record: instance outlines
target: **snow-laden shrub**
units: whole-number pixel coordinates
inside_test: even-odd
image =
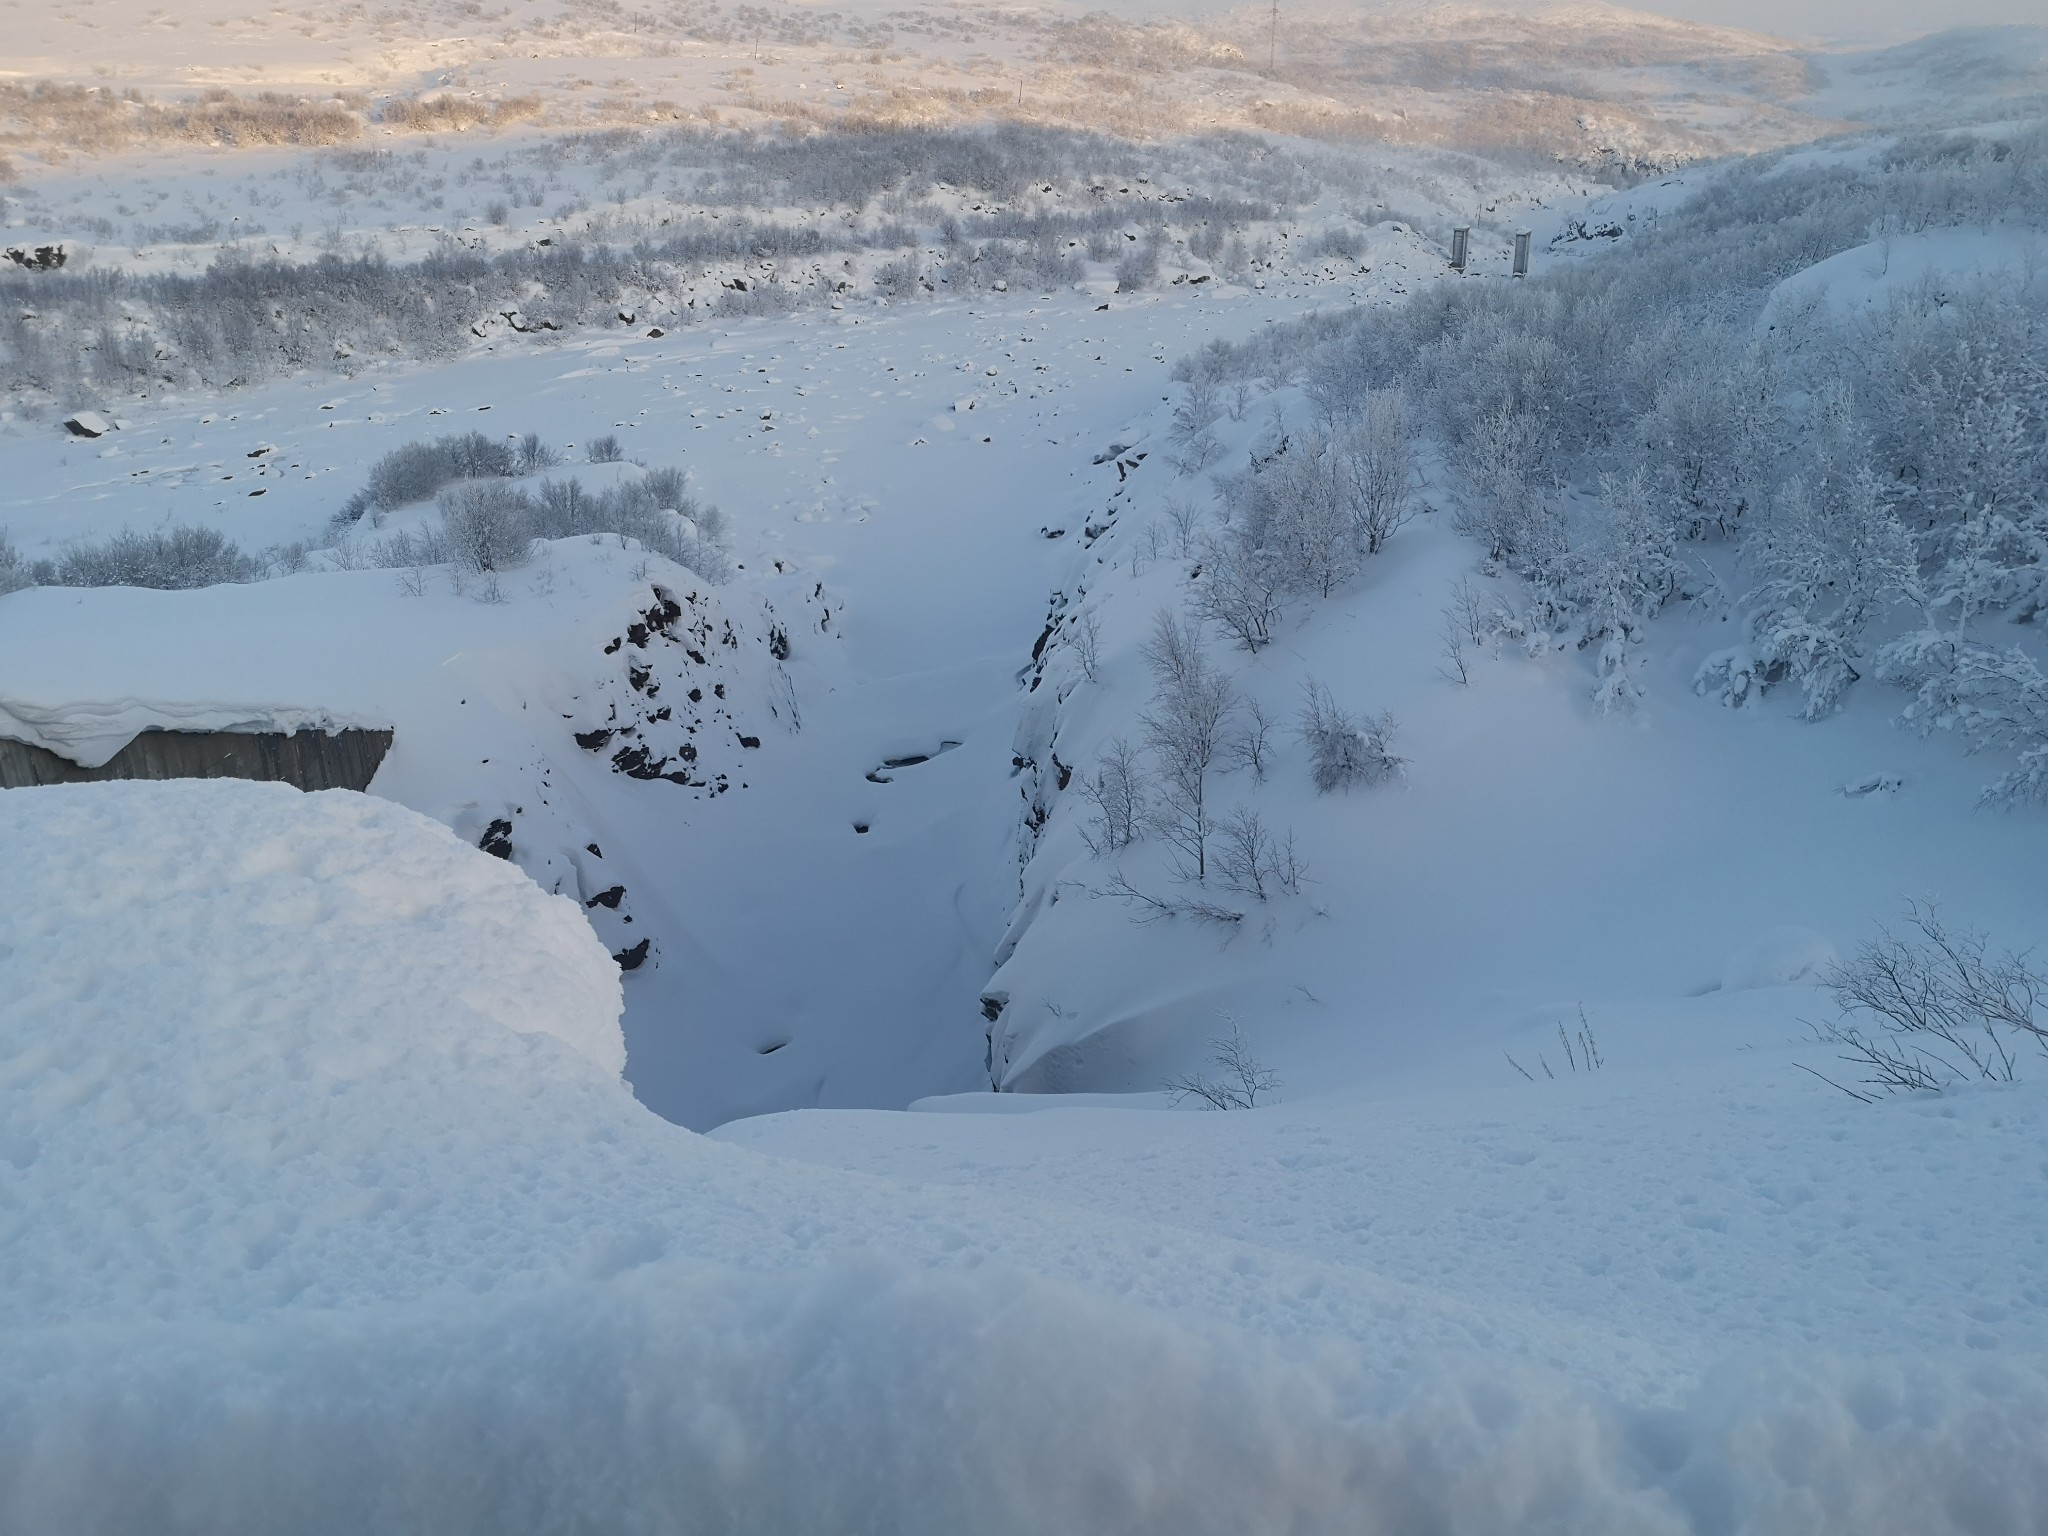
[[[402,531],[378,543],[371,553],[379,565],[406,568],[452,563],[475,574],[506,571],[526,562],[533,540],[612,536],[630,539],[717,584],[731,575],[724,518],[716,508],[702,505],[689,495],[682,472],[664,467],[593,493],[576,478],[544,481],[530,491],[502,481],[472,480],[446,487],[438,499],[439,519],[418,531]]]
[[[1241,805],[1219,819],[1212,860],[1217,883],[1226,889],[1262,902],[1280,894],[1298,894],[1306,877],[1306,863],[1299,851],[1292,830],[1277,834],[1268,828],[1256,811]]]
[[[717,508],[699,503],[687,490],[682,471],[662,467],[603,491],[589,492],[575,479],[543,481],[532,496],[532,527],[537,537],[552,539],[607,533],[635,539],[647,548],[693,570],[709,582],[722,582],[731,575],[725,520]]]
[[[587,460],[593,464],[621,463],[625,457],[624,451],[616,435],[605,434],[592,439],[586,446]]]
[[[1326,597],[1355,577],[1369,557],[1379,552],[1408,517],[1416,467],[1405,402],[1399,391],[1373,391],[1360,403],[1356,420],[1282,440],[1272,454],[1241,473],[1219,478],[1229,531],[1206,548],[1197,606],[1251,651],[1265,645],[1290,593],[1309,593]],[[1214,387],[1192,381],[1185,410],[1189,424],[1216,404]]]
[[[132,587],[180,590],[255,579],[261,572],[260,563],[246,554],[220,530],[200,525],[143,531],[125,530],[103,541],[71,546],[53,564],[45,579],[49,585],[77,587]]]
[[[534,538],[534,503],[509,485],[486,483],[467,483],[445,489],[437,501],[442,537],[449,557],[461,568],[479,574],[501,573],[523,564],[529,559]]]
[[[450,483],[462,479],[509,476],[521,471],[513,446],[475,431],[426,442],[402,445],[383,456],[371,469],[366,493],[371,506],[382,511],[429,499]]]
[[[32,566],[13,544],[4,531],[0,529],[0,596],[36,584]]]
[[[1377,785],[1402,775],[1407,760],[1392,753],[1391,743],[1398,727],[1390,714],[1358,717],[1340,707],[1325,686],[1313,680],[1303,683],[1304,698],[1298,721],[1299,736],[1310,752],[1312,777],[1319,792]]]
[[[529,432],[520,439],[513,450],[513,472],[522,475],[534,474],[557,465],[562,461],[560,453],[545,443],[538,434]]]
[[[1159,253],[1156,243],[1148,239],[1125,251],[1117,262],[1115,273],[1118,293],[1135,293],[1151,286],[1157,281],[1159,267]]]
[[[1880,656],[1880,665],[1920,678],[1916,699],[1904,711],[1906,723],[1923,731],[1954,729],[1972,750],[2007,748],[2016,751],[2016,765],[1984,788],[1983,799],[1986,804],[2007,806],[2048,801],[2048,671],[2018,644],[1999,649],[1977,644],[1956,645],[1953,636],[1923,629],[1895,643]]]

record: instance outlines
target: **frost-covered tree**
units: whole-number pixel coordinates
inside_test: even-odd
[[[1209,870],[1209,844],[1214,828],[1208,778],[1224,743],[1237,696],[1227,679],[1208,661],[1199,623],[1162,610],[1142,653],[1156,682],[1154,699],[1140,717],[1144,738],[1159,771],[1151,824],[1176,853],[1177,871],[1183,879],[1206,880]]]
[[[1198,372],[1189,379],[1182,399],[1174,407],[1169,431],[1173,444],[1172,461],[1183,474],[1196,474],[1216,461],[1223,449],[1210,429],[1221,410],[1216,385]]]
[[[1600,640],[1595,707],[1603,712],[1632,708],[1641,694],[1635,653],[1647,624],[1678,590],[1684,568],[1675,551],[1671,526],[1653,505],[1641,472],[1625,478],[1607,477],[1602,481],[1598,533],[1569,554],[1569,592],[1585,616],[1585,638]]]
[[[2017,765],[1985,788],[1985,802],[2005,805],[2048,802],[2048,672],[2018,645],[1999,650],[1981,646],[1964,646],[1942,667],[1931,669],[1905,713],[1908,722],[1923,730],[1953,729],[1974,749],[2016,748]]]
[[[1349,463],[1338,441],[1319,435],[1302,438],[1269,469],[1246,480],[1250,494],[1234,526],[1246,547],[1269,552],[1281,578],[1290,588],[1326,597],[1357,575],[1362,555],[1357,529]]]
[[[1192,584],[1190,603],[1199,616],[1215,623],[1248,651],[1257,652],[1271,641],[1274,627],[1285,612],[1288,569],[1274,550],[1250,543],[1238,528],[1206,539],[1201,543],[1198,573]]]
[[[1750,607],[1751,646],[1762,676],[1782,675],[1798,681],[1805,696],[1804,716],[1815,720],[1837,707],[1845,690],[1858,679],[1865,631],[1884,611],[1917,591],[1917,560],[1911,536],[1889,506],[1859,444],[1847,399],[1838,397],[1818,407],[1823,415],[1807,474],[1794,476],[1778,491],[1768,521],[1745,541],[1745,554],[1760,578],[1745,600]]]
[[[1358,423],[1340,437],[1339,451],[1345,463],[1354,539],[1366,555],[1377,554],[1410,514],[1416,476],[1416,456],[1407,398],[1398,388],[1369,391]]]
[[[1485,545],[1491,557],[1510,561],[1516,568],[1528,572],[1544,570],[1564,549],[1563,525],[1540,469],[1540,427],[1533,412],[1504,403],[1472,422],[1459,448],[1465,495],[1456,526]]]
[[[1665,373],[1638,428],[1646,488],[1663,517],[1686,539],[1730,535],[1757,502],[1767,482],[1781,432],[1778,392],[1783,382],[1768,353],[1711,330],[1675,359],[1677,365]]]
[[[1139,755],[1129,740],[1119,736],[1108,742],[1095,773],[1082,782],[1081,793],[1096,809],[1090,825],[1083,828],[1082,834],[1093,853],[1117,852],[1139,838],[1151,809],[1150,797]]]

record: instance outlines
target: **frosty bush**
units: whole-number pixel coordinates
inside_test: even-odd
[[[1906,1090],[1934,1090],[1973,1080],[2011,1082],[2018,1076],[2017,1052],[2029,1048],[2048,1052],[2048,980],[2022,952],[1993,955],[1983,934],[1948,927],[1933,904],[1912,903],[1908,908],[1908,934],[1883,930],[1879,938],[1863,943],[1851,961],[1834,966],[1827,984],[1842,1017],[1815,1027],[1821,1040],[1843,1048],[1841,1059],[1865,1073],[1854,1087],[1834,1083],[1859,1099]]]
[[[1304,697],[1298,727],[1301,739],[1310,752],[1312,776],[1319,792],[1379,784],[1403,774],[1406,760],[1390,751],[1396,726],[1391,714],[1359,718],[1340,708],[1326,687],[1312,680],[1303,684]]]
[[[197,525],[138,532],[127,529],[102,542],[73,546],[56,560],[46,578],[47,584],[74,587],[131,587],[177,590],[253,580],[260,574],[260,565],[217,529]]]
[[[1280,1085],[1279,1077],[1252,1054],[1236,1018],[1226,1015],[1227,1034],[1211,1040],[1209,1065],[1216,1069],[1215,1076],[1201,1070],[1180,1074],[1168,1080],[1164,1089],[1177,1103],[1191,1097],[1201,1100],[1206,1108],[1224,1111],[1255,1108],[1262,1095],[1273,1095]]]
[[[1367,558],[1379,552],[1407,517],[1415,467],[1404,399],[1395,391],[1376,391],[1364,403],[1359,420],[1328,431],[1283,439],[1270,458],[1218,481],[1229,521],[1226,533],[1207,542],[1195,601],[1201,612],[1255,652],[1266,644],[1291,592],[1327,597],[1356,576]],[[1214,394],[1191,385],[1190,406],[1211,407]]]
[[[406,444],[385,454],[371,469],[366,492],[370,506],[385,511],[434,497],[443,487],[459,479],[509,476],[520,472],[520,459],[511,445],[474,432],[446,437],[431,442]]]
[[[522,475],[530,475],[555,466],[562,462],[560,453],[545,443],[537,433],[527,433],[521,438],[513,451],[513,472]]]
[[[452,563],[475,574],[502,572],[525,562],[532,540],[608,536],[635,540],[646,549],[685,566],[707,581],[721,583],[731,575],[723,515],[689,496],[681,471],[662,467],[593,493],[575,478],[543,481],[530,492],[502,481],[470,480],[445,487],[438,501],[439,519],[422,530],[401,532],[379,543],[373,554],[379,565],[405,568]]]
[[[1972,750],[2008,748],[2016,750],[2017,765],[1985,787],[1982,798],[1986,804],[2007,806],[2048,801],[2048,671],[2017,644],[2001,650],[1979,645],[1957,645],[1953,635],[1922,631],[1893,644],[1884,660],[1892,666],[1924,673],[1915,701],[1905,711],[1906,722],[1922,730],[1954,729]]]
[[[438,500],[442,535],[448,555],[460,568],[479,574],[504,572],[526,563],[534,538],[534,503],[509,486],[489,484],[464,484],[446,489]]]
[[[635,539],[648,549],[688,567],[710,582],[723,582],[730,574],[725,522],[717,508],[702,505],[687,493],[682,472],[664,467],[597,493],[588,492],[577,479],[543,481],[531,498],[530,525],[537,537],[556,539],[605,533]]]
[[[1291,831],[1277,834],[1268,829],[1256,811],[1239,806],[1219,820],[1213,861],[1220,886],[1262,902],[1278,894],[1299,894],[1307,867]]]
[[[1146,240],[1123,254],[1118,261],[1115,271],[1118,293],[1133,293],[1149,287],[1157,280],[1159,265],[1158,248],[1152,240]]]
[[[8,538],[4,530],[0,530],[0,596],[35,584],[33,568]]]
[[[593,464],[621,463],[626,455],[616,435],[604,434],[591,440],[586,446],[587,460]]]
[[[1917,562],[1910,534],[1890,510],[1867,464],[1825,463],[1812,487],[1796,476],[1777,492],[1769,521],[1752,534],[1744,549],[1763,578],[1748,597],[1755,654],[1760,666],[1801,682],[1806,718],[1816,719],[1831,711],[1860,673],[1855,663],[1866,629],[1887,607],[1909,596],[1916,586]]]

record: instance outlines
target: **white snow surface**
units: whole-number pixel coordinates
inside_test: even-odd
[[[617,978],[572,908],[421,816],[370,797],[224,782],[70,786],[1,794],[0,1116],[8,1174],[0,1222],[0,1528],[12,1531],[1610,1531],[2026,1532],[2048,1508],[2036,1447],[2048,1390],[2038,1318],[2042,1199],[2033,1090],[1970,1094],[1881,1112],[1754,1079],[1633,1073],[1397,1106],[1329,1097],[1252,1115],[1130,1115],[1098,1108],[1013,1117],[805,1113],[703,1138],[654,1118],[618,1082]]]
[[[488,602],[447,575],[339,568],[200,592],[32,589],[0,598],[0,731],[91,757],[146,725],[391,724],[398,738],[368,797],[222,782],[0,792],[0,1531],[864,1532],[2031,1533],[2048,1527],[2047,1077],[1861,1105],[1813,1079],[1824,967],[1924,894],[2004,947],[2039,935],[2039,813],[1975,810],[1990,765],[1894,727],[1898,700],[1866,682],[1819,725],[1779,698],[1731,711],[1688,686],[1733,621],[1715,610],[1658,621],[1633,718],[1594,716],[1590,655],[1474,653],[1467,685],[1449,682],[1428,643],[1452,580],[1487,579],[1428,473],[1422,514],[1346,589],[1297,613],[1255,659],[1212,645],[1236,687],[1281,719],[1269,775],[1219,774],[1219,792],[1300,833],[1313,880],[1232,933],[1130,920],[1056,770],[1087,771],[1150,695],[1138,645],[1185,584],[1166,503],[1209,491],[1166,464],[1173,356],[1318,302],[1390,303],[1439,266],[1413,232],[1375,225],[1365,271],[1136,296],[1064,295],[755,322],[648,340],[590,339],[246,391],[219,408],[159,398],[91,446],[9,422],[5,519],[32,554],[162,517],[210,522],[249,544],[310,536],[380,452],[457,426],[621,436],[732,514],[741,573],[722,589],[610,539],[552,544]],[[1407,783],[1319,797],[1285,723],[1306,676],[1400,719]],[[1165,1076],[1197,1066],[1227,1013],[1282,1083],[1250,1114],[1166,1113]],[[627,778],[574,735],[624,718],[674,751],[686,725],[649,714],[703,691],[699,783]],[[1216,430],[1230,462],[1310,418],[1299,391],[1266,388]],[[1801,303],[1882,303],[1881,244],[1787,285]],[[664,592],[725,645],[620,641]],[[2008,262],[2008,250],[1951,238],[1911,258],[1910,281]],[[1602,1068],[1568,1061],[1559,1031],[1597,1030]],[[513,825],[510,863],[474,846],[497,819]],[[609,955],[645,936],[652,958],[622,980]],[[1098,620],[1099,664],[1079,666],[1073,624]],[[1168,890],[1156,845],[1123,867]]]

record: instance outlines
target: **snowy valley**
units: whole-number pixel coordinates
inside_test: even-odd
[[[2028,27],[1845,53],[1598,7],[1321,13],[751,9],[689,17],[528,5],[292,18],[154,14],[155,51],[104,2],[36,16],[0,99],[0,784],[0,1084],[0,1531],[2032,1532],[2047,1520],[2048,974],[2040,957],[2048,780],[2048,45]],[[374,742],[361,792],[213,778],[118,782],[155,742],[334,739]]]

